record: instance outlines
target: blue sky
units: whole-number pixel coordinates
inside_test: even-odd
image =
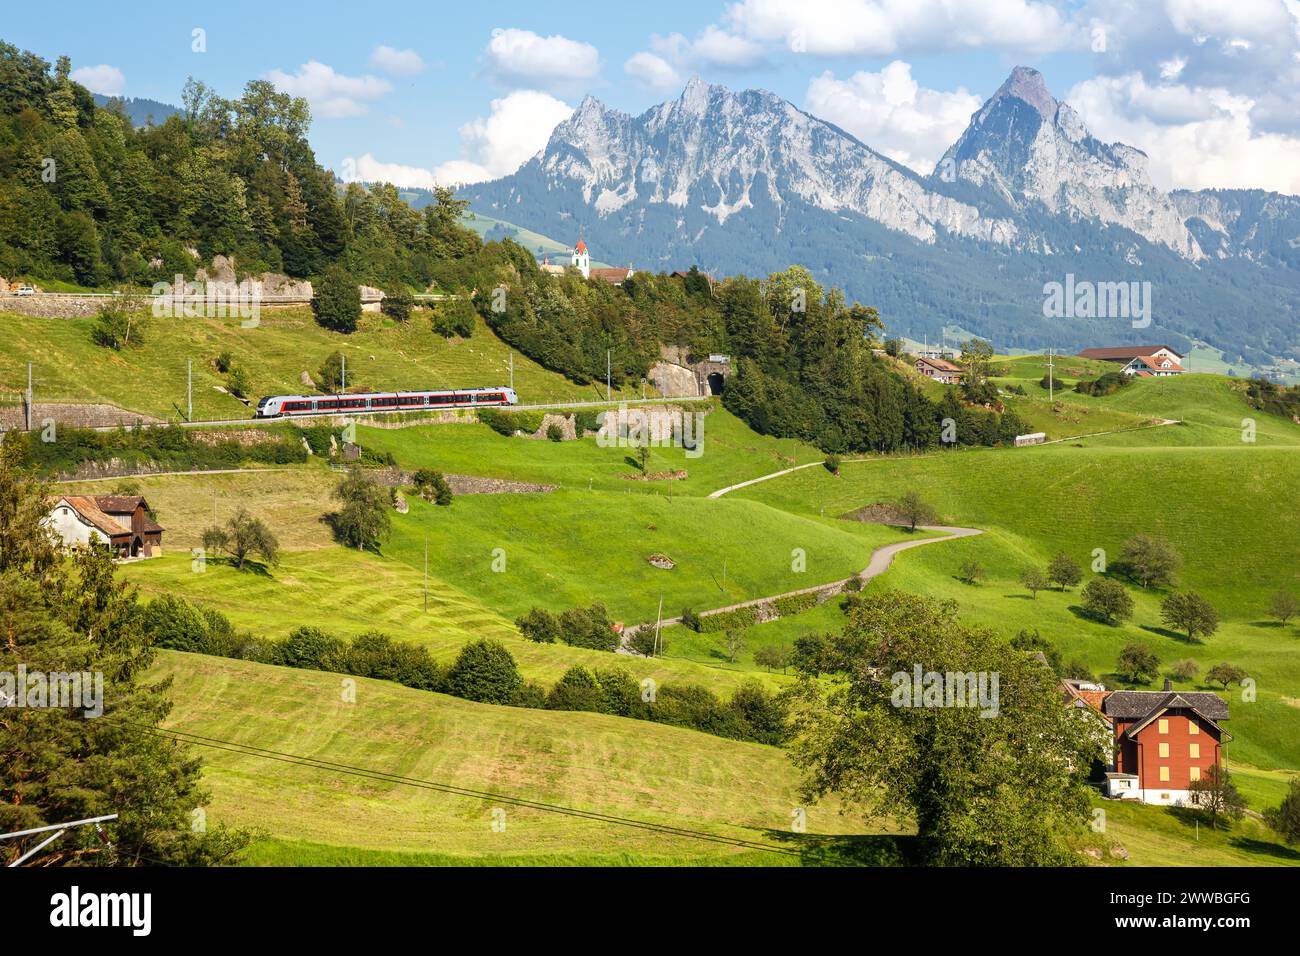
[[[56,21],[40,3],[8,6],[0,37],[52,60],[65,52],[91,89],[176,103],[189,74],[234,97],[249,79],[266,78],[312,102],[312,142],[322,163],[349,178],[384,178],[410,185],[492,178],[509,172],[544,144],[551,128],[589,92],[617,109],[635,113],[676,94],[692,74],[729,86],[766,88],[851,131],[878,150],[925,173],[1016,63],[1039,67],[1055,96],[1075,104],[1098,137],[1127,142],[1149,152],[1152,176],[1161,187],[1253,186],[1300,192],[1300,0],[695,0],[642,4],[490,3],[447,5],[395,2],[295,4],[233,0],[221,5],[170,3],[133,16],[109,5],[78,0],[59,5]]]

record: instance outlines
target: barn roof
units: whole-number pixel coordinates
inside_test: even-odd
[[[100,508],[94,496],[61,496],[60,500],[66,503],[87,522],[111,537],[116,537],[131,534],[131,530],[121,524]]]
[[[1126,735],[1133,737],[1160,715],[1170,710],[1185,709],[1192,711],[1218,729],[1217,721],[1227,719],[1229,715],[1227,703],[1216,694],[1208,692],[1186,692],[1168,691],[1154,692],[1132,691],[1117,691],[1110,694],[1103,703],[1104,712],[1113,719],[1136,721],[1126,730]]]
[[[920,357],[917,361],[923,362],[939,370],[953,372],[961,372],[962,370],[959,366],[940,358]]]
[[[1141,345],[1114,347],[1089,348],[1079,352],[1077,357],[1111,361],[1115,360],[1130,359],[1143,356],[1148,356],[1157,351],[1164,349],[1181,357],[1182,353],[1169,346],[1156,344],[1158,345]]]

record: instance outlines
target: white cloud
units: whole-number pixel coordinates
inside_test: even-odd
[[[501,82],[550,89],[577,90],[596,78],[600,70],[599,52],[595,46],[558,35],[543,37],[531,31],[511,28],[493,30],[486,52],[488,71]]]
[[[641,51],[630,57],[624,64],[624,71],[650,90],[661,93],[671,91],[681,86],[681,77],[677,70],[661,57],[652,53]]]
[[[704,30],[691,46],[691,54],[695,61],[701,65],[740,68],[755,66],[764,60],[764,51],[762,46],[750,39],[727,32],[715,26],[710,26]]]
[[[1223,89],[1167,85],[1151,86],[1137,72],[1118,77],[1098,77],[1076,84],[1067,97],[1097,137],[1107,141],[1120,141],[1140,148],[1149,155],[1152,179],[1163,188],[1259,188],[1300,195],[1300,137],[1256,130],[1251,121],[1252,100]]]
[[[1219,37],[1268,39],[1293,28],[1290,15],[1284,0],[1170,0],[1165,0],[1164,9],[1174,29],[1185,36],[1207,35]]]
[[[839,80],[829,71],[811,81],[805,97],[805,108],[815,115],[830,121],[852,133],[871,147],[922,174],[928,174],[946,149],[959,138],[982,100],[962,87],[950,92],[923,88],[914,80],[908,63],[895,60],[877,73],[858,71],[846,80]]]
[[[280,91],[307,99],[314,114],[325,119],[364,115],[367,111],[369,102],[391,91],[392,87],[387,81],[370,75],[350,76],[338,73],[330,66],[313,60],[300,66],[296,73],[290,74],[278,69],[270,71],[265,78],[274,84]]]
[[[822,56],[887,55],[905,49],[909,52],[978,48],[1037,53],[1061,49],[1078,42],[1077,26],[1069,22],[1053,3],[1042,0],[983,0],[979,4],[941,0],[798,0],[740,0],[730,6],[723,20],[729,32],[762,43],[780,44],[793,52]]]
[[[408,76],[423,72],[426,66],[422,58],[412,49],[400,50],[384,45],[375,48],[370,57],[369,64],[373,67],[393,75]]]
[[[353,174],[344,178],[355,181],[387,181],[399,186],[429,188],[436,184],[450,185],[487,181],[513,173],[525,162],[544,148],[555,126],[570,116],[573,108],[545,92],[534,90],[519,90],[492,101],[489,116],[476,118],[460,127],[463,156],[428,168],[380,162],[370,153],[345,160],[345,168],[351,168]]]
[[[111,65],[101,64],[99,65],[79,68],[71,72],[70,78],[95,93],[107,96],[119,96],[125,91],[126,85],[125,77],[121,70]]]

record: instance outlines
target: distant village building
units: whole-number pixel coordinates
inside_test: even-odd
[[[148,504],[142,496],[101,495],[97,496],[60,496],[44,522],[61,541],[65,549],[74,549],[96,544],[108,546],[116,558],[156,557],[161,555],[163,528],[148,516]]]
[[[1046,442],[1046,434],[1042,432],[1038,432],[1015,436],[1014,444],[1018,447],[1042,444]]]
[[[1169,377],[1185,373],[1184,356],[1167,346],[1161,345],[1092,348],[1081,351],[1078,357],[1122,364],[1122,373],[1142,377]]]
[[[921,356],[917,358],[915,362],[916,371],[925,376],[947,384],[957,384],[962,380],[963,372],[959,367],[945,359]]]
[[[1102,685],[1076,680],[1064,680],[1061,687],[1069,705],[1097,713],[1108,732],[1110,758],[1104,774],[1103,792],[1107,797],[1164,805],[1189,805],[1192,801],[1190,784],[1205,778],[1211,768],[1223,765],[1222,743],[1232,737],[1219,723],[1229,717],[1228,704],[1214,692],[1174,692],[1167,680],[1163,691],[1107,691]]]
[[[616,267],[591,268],[588,246],[581,238],[572,251],[570,265],[580,271],[584,278],[596,277],[619,287],[624,281],[634,275],[635,271],[630,265],[626,268]],[[539,267],[544,273],[561,275],[567,270],[565,266],[549,263],[549,257],[544,257],[543,263]]]

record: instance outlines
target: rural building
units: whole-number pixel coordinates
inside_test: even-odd
[[[1184,805],[1190,802],[1189,784],[1206,776],[1210,768],[1223,763],[1222,743],[1232,738],[1219,724],[1228,718],[1228,704],[1215,693],[1173,691],[1167,680],[1163,691],[1108,691],[1101,685],[1066,679],[1061,685],[1070,705],[1090,709],[1101,715],[1110,738],[1110,760],[1104,775],[1103,795],[1161,805]]]
[[[595,277],[620,287],[624,281],[635,274],[635,270],[631,267],[592,268],[588,248],[583,240],[579,239],[571,254],[571,266],[578,269],[585,278]],[[544,273],[562,275],[566,267],[548,262],[550,257],[544,257],[543,263],[539,267]]]
[[[949,384],[956,384],[960,382],[963,374],[962,370],[954,364],[944,359],[923,356],[916,359],[915,366],[917,372],[927,377]]]
[[[1121,371],[1125,374],[1143,377],[1168,377],[1182,374],[1186,371],[1180,364],[1171,358],[1162,356],[1140,356],[1135,358],[1123,367]]]
[[[1139,360],[1153,368],[1164,367],[1162,374],[1180,374],[1185,371],[1184,362],[1185,357],[1166,345],[1140,345],[1134,346],[1090,348],[1077,353],[1082,358],[1117,363],[1125,366],[1124,371],[1130,374],[1128,367]],[[1163,364],[1160,360],[1167,360],[1167,364]]]
[[[1042,444],[1046,442],[1046,434],[1042,432],[1017,435],[1014,443],[1017,447]]]
[[[148,504],[142,496],[102,495],[98,496],[59,496],[44,523],[57,535],[67,549],[86,547],[93,543],[108,546],[116,558],[156,557],[161,555],[163,528],[148,516]]]

